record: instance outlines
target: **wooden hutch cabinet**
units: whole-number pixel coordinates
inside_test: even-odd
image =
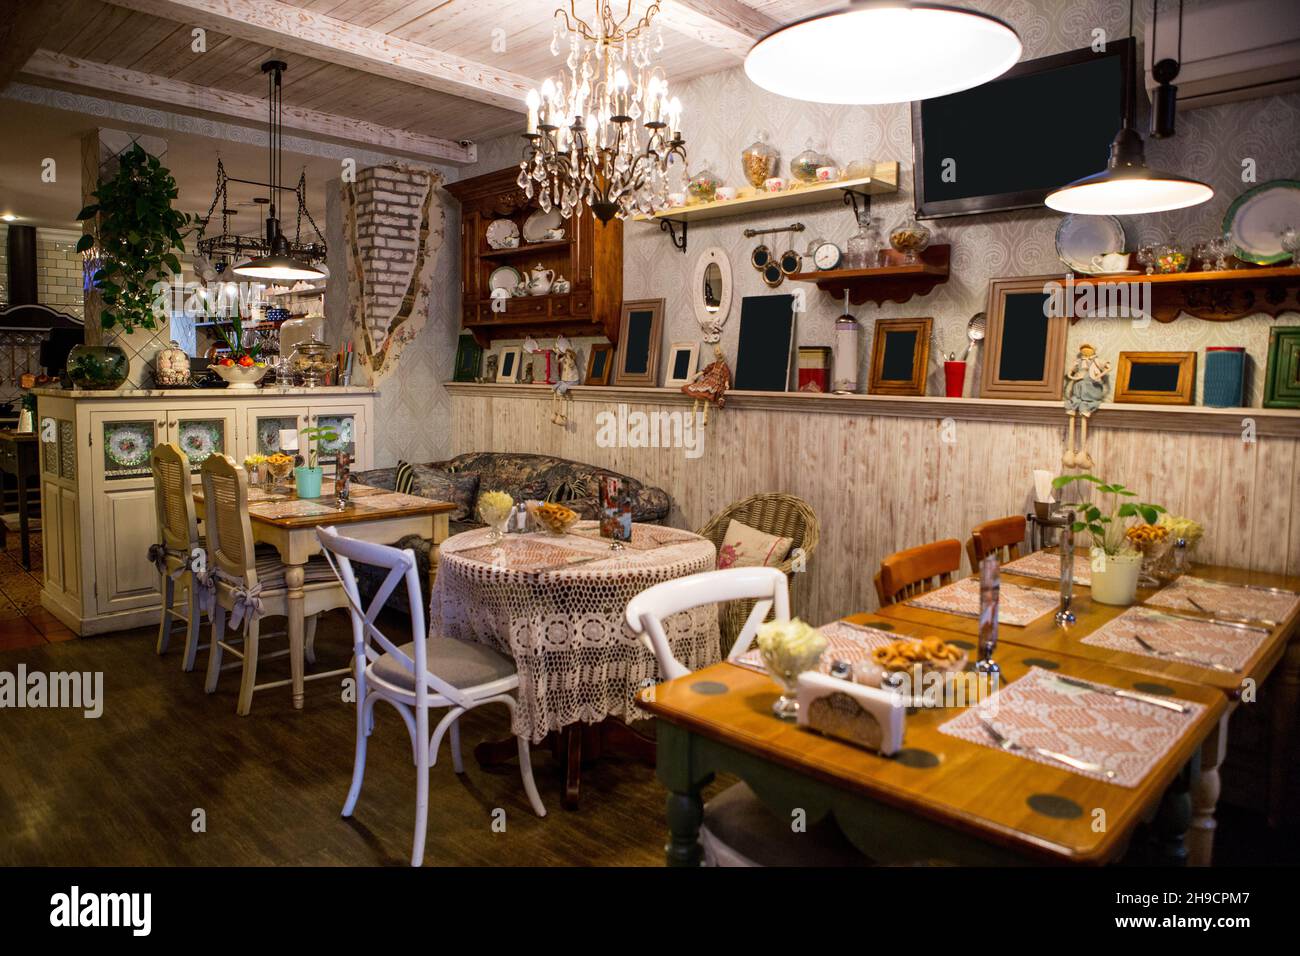
[[[461,202],[461,277],[462,325],[484,347],[499,338],[553,337],[559,334],[587,336],[602,335],[617,343],[622,295],[622,222],[616,219],[603,226],[584,205],[581,213],[560,223],[566,234],[562,240],[528,243],[522,239],[524,221],[539,208],[516,183],[517,166],[448,184],[445,189]],[[503,312],[493,311],[489,277],[499,266],[513,266],[525,279],[538,264],[571,282],[568,293],[508,298]],[[521,235],[519,248],[491,250],[485,235],[490,223],[505,217],[517,224]]]

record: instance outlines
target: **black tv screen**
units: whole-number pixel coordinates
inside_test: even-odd
[[[1123,123],[1133,45],[1132,39],[1109,42],[1104,52],[1083,49],[1021,63],[999,78],[972,89],[912,103],[915,192],[918,218],[933,218],[1040,206],[1051,190],[1102,170],[1108,161],[1110,144]]]

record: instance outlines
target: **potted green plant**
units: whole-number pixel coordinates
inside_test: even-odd
[[[298,498],[316,498],[320,496],[323,476],[323,468],[319,466],[319,454],[323,443],[338,441],[339,434],[331,427],[318,425],[301,429],[300,437],[307,442],[307,465],[294,468]]]
[[[1053,480],[1053,487],[1059,489],[1073,482],[1084,482],[1094,486],[1098,501],[1080,501],[1064,506],[1076,511],[1076,520],[1072,526],[1074,533],[1087,533],[1092,543],[1091,597],[1101,603],[1124,606],[1134,604],[1143,555],[1131,545],[1126,533],[1131,522],[1138,519],[1153,525],[1166,510],[1161,505],[1136,501],[1137,493],[1118,483],[1107,482],[1090,474],[1060,475]]]
[[[77,388],[116,389],[126,380],[130,365],[125,352],[115,345],[102,343],[102,335],[114,331],[129,334],[137,327],[156,329],[158,318],[166,318],[166,306],[159,303],[155,286],[182,269],[177,254],[184,251],[182,231],[191,223],[191,216],[171,208],[179,190],[169,170],[136,143],[117,157],[117,169],[112,178],[102,181],[92,195],[97,201],[80,210],[78,220],[95,222],[94,231],[83,235],[76,247],[79,253],[98,247],[99,266],[90,277],[103,305],[97,323],[87,315],[87,343],[73,347],[68,358],[68,372]]]

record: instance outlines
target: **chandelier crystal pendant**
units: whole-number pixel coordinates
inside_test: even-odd
[[[686,161],[685,144],[680,131],[681,103],[670,95],[662,69],[653,65],[651,55],[663,50],[662,28],[650,24],[660,8],[656,1],[635,21],[630,0],[621,18],[614,15],[610,0],[597,0],[594,26],[578,17],[572,0],[568,9],[556,9],[551,51],[556,56],[567,43],[568,51],[563,70],[527,95],[528,123],[517,185],[546,212],[556,208],[566,220],[585,203],[602,223],[638,214],[652,214],[667,205],[669,167]]]

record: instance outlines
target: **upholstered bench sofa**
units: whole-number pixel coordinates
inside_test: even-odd
[[[455,503],[458,509],[449,515],[451,535],[482,526],[477,517],[477,498],[482,492],[500,490],[519,500],[536,499],[563,503],[587,519],[599,518],[599,491],[602,478],[618,478],[633,500],[633,521],[657,523],[666,519],[672,503],[664,489],[646,486],[634,478],[592,465],[544,455],[492,452],[471,452],[443,461],[411,466],[411,494]],[[394,490],[398,483],[400,466],[353,473],[354,480],[362,484]],[[394,544],[400,548],[413,548],[419,565],[421,580],[427,582],[433,542],[418,536],[407,536]],[[370,592],[383,577],[372,569],[360,568],[358,576],[361,587]],[[400,599],[389,600],[391,605],[407,611],[404,590],[399,588]]]

